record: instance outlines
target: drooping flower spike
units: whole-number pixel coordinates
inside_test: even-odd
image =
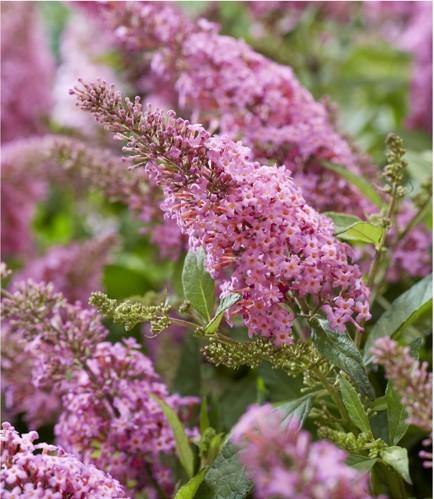
[[[135,340],[130,339],[114,344],[104,341],[109,333],[101,323],[101,316],[93,309],[85,309],[78,303],[69,305],[60,293],[55,292],[52,285],[26,281],[20,283],[13,293],[6,293],[2,303],[4,324],[10,335],[18,335],[25,341],[24,352],[31,356],[31,383],[36,388],[57,397],[60,402],[57,411],[60,415],[54,430],[57,441],[65,450],[77,456],[85,463],[91,463],[119,480],[127,489],[127,496],[146,492],[152,494],[160,488],[169,496],[174,490],[174,481],[169,468],[160,461],[162,454],[173,454],[175,447],[174,436],[167,420],[154,396],[165,402],[186,422],[190,417],[192,408],[197,402],[197,398],[171,395],[154,370],[151,361],[141,353]],[[5,376],[6,391],[13,377]],[[197,435],[194,429],[189,431],[190,436]]]
[[[290,67],[280,65],[257,53],[243,41],[219,34],[217,25],[204,20],[192,21],[173,5],[163,5],[153,2],[108,2],[99,6],[99,13],[123,49],[147,60],[152,54],[152,69],[164,84],[171,83],[177,91],[179,107],[191,115],[193,121],[198,121],[236,140],[240,139],[252,150],[253,158],[263,164],[274,162],[285,166],[301,188],[306,201],[319,212],[332,211],[351,213],[363,218],[376,212],[377,208],[363,197],[355,187],[322,165],[323,161],[330,161],[343,166],[356,175],[365,176],[372,184],[379,181],[376,171],[349,142],[336,132],[326,106],[316,101],[297,79]],[[420,223],[410,231],[398,245],[392,256],[392,263],[387,278],[393,282],[403,271],[414,277],[427,275],[430,271],[430,234]],[[414,209],[408,204],[403,204],[397,221],[398,231],[404,230],[406,222],[414,216]],[[363,252],[364,260],[369,257],[369,252]],[[320,7],[333,10],[329,4]]]
[[[2,465],[0,471],[0,490],[2,498],[7,499],[63,498],[67,497],[76,498],[103,499],[124,499],[128,497],[120,483],[109,475],[101,471],[94,466],[80,462],[74,455],[64,452],[61,448],[43,443],[33,443],[38,439],[38,435],[35,431],[20,435],[10,423],[4,422],[0,431],[1,461]]]
[[[82,109],[92,112],[100,123],[115,133],[115,137],[126,142],[125,150],[136,167],[142,167],[150,181],[163,189],[165,200],[160,206],[188,237],[191,249],[202,245],[207,255],[207,269],[219,282],[222,293],[237,292],[243,296],[235,310],[242,314],[250,333],[270,337],[278,344],[290,342],[295,300],[313,299],[318,308],[322,307],[333,327],[342,332],[348,322],[360,329],[360,323],[369,318],[368,291],[362,281],[359,269],[350,262],[351,249],[334,238],[334,226],[328,218],[317,213],[306,201],[284,167],[264,166],[251,160],[251,151],[225,137],[212,136],[200,126],[178,118],[171,112],[167,113],[143,107],[138,97],[132,102],[123,98],[112,86],[100,81],[93,84],[84,83],[73,90]]]
[[[231,435],[232,441],[240,448],[239,456],[254,484],[255,497],[259,498],[272,497],[278,499],[348,499],[371,499],[368,490],[368,475],[354,469],[345,463],[346,453],[331,443],[324,440],[313,442],[309,433],[300,429],[299,422],[295,419],[283,422],[279,410],[269,405],[251,406],[241,418],[232,431]]]

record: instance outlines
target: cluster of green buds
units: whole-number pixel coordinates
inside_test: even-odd
[[[127,331],[132,329],[136,325],[142,323],[150,323],[152,334],[158,334],[169,327],[172,321],[169,315],[171,307],[166,301],[156,303],[162,296],[154,293],[141,297],[131,298],[121,302],[115,299],[111,299],[105,294],[101,292],[95,292],[90,295],[89,304],[93,306],[103,315],[113,320],[115,323],[123,325]]]
[[[296,343],[292,345],[286,345],[278,348],[274,346],[272,342],[262,337],[257,337],[252,340],[243,342],[217,336],[210,339],[209,343],[203,347],[201,351],[208,361],[217,366],[223,365],[232,369],[237,369],[242,366],[248,366],[253,369],[259,367],[261,363],[266,361],[270,363],[273,368],[283,370],[291,377],[308,372],[313,365],[318,366],[324,362],[311,342]]]
[[[412,199],[415,206],[420,209],[424,208],[427,203],[431,199],[432,195],[432,177],[427,178],[420,186],[420,190]]]
[[[368,457],[374,459],[380,456],[381,452],[387,447],[386,443],[381,439],[376,439],[371,432],[362,432],[357,435],[336,430],[330,428],[322,425],[318,430],[318,436],[329,440],[335,443],[340,447],[352,453],[361,454],[368,452]]]
[[[407,167],[407,162],[404,158],[406,152],[402,138],[395,134],[391,133],[386,137],[386,157],[387,163],[383,171],[383,177],[385,180],[386,184],[383,191],[401,199],[405,196],[405,189],[402,184],[404,183],[405,171]]]

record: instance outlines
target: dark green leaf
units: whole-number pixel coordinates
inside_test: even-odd
[[[350,454],[346,461],[348,465],[361,471],[365,471],[366,472],[370,471],[375,464],[378,460],[376,459],[372,459],[368,457],[355,454]]]
[[[178,490],[176,494],[174,499],[192,499],[196,496],[196,492],[197,492],[205,476],[206,469],[202,469],[200,472],[193,477],[184,485]]]
[[[382,199],[376,190],[372,186],[372,185],[360,176],[353,173],[347,168],[343,166],[332,163],[328,161],[322,161],[322,166],[336,173],[347,180],[351,184],[358,188],[359,191],[369,200],[379,208],[381,208],[384,204]]]
[[[173,409],[155,395],[151,393],[151,397],[158,403],[166,418],[174,434],[176,451],[177,455],[189,478],[193,477],[194,469],[194,455],[189,442],[188,438],[185,433],[184,429],[177,415],[173,410]]]
[[[285,426],[290,419],[294,418],[298,420],[301,426],[302,426],[312,407],[312,397],[308,396],[305,396],[298,399],[287,402],[280,404],[276,407],[282,415],[282,425]]]
[[[389,381],[386,390],[387,416],[388,418],[389,442],[392,445],[397,444],[405,434],[409,426],[406,422],[407,416],[404,406],[402,405],[400,397]]]
[[[365,345],[364,354],[365,364],[369,364],[373,359],[370,350],[377,339],[381,337],[388,336],[392,337],[398,335],[400,331],[412,324],[417,319],[424,314],[428,313],[432,308],[432,277],[431,275],[424,278],[401,295],[392,303],[390,308],[382,315],[373,327],[370,332]]]
[[[220,302],[218,306],[214,316],[208,324],[205,329],[205,333],[210,335],[215,333],[217,330],[224,315],[225,311],[232,307],[234,305],[241,299],[241,295],[235,293],[231,293],[223,298]]]
[[[202,317],[207,322],[211,321],[211,316],[214,304],[215,296],[214,282],[204,268],[205,258],[205,251],[201,248],[194,252],[190,251],[186,256],[182,275],[182,280],[185,298],[190,302],[193,307]]]
[[[239,461],[236,447],[227,441],[223,446],[220,452],[214,462],[210,467],[206,474],[198,495],[202,499],[243,499],[247,497],[252,488],[252,485],[247,476],[244,468]]]
[[[280,370],[271,368],[269,364],[264,364],[259,368],[259,372],[263,379],[264,379],[269,398],[271,402],[280,402],[288,400],[292,400],[300,397],[300,391],[303,385],[302,376],[292,377],[291,378],[284,372]]]
[[[351,420],[361,432],[370,432],[371,430],[367,414],[361,402],[358,394],[351,384],[343,377],[339,378],[340,389],[343,401]]]
[[[184,340],[179,362],[172,386],[173,391],[182,395],[195,395],[199,396],[201,393],[201,372],[200,353],[198,341],[193,335],[187,335]],[[173,353],[170,359],[173,364]]]
[[[397,446],[391,446],[393,447],[388,447],[381,452],[381,458],[384,463],[389,465],[398,472],[403,479],[408,483],[412,484],[409,472],[409,465],[408,454],[407,449]]]
[[[316,347],[323,357],[327,359],[332,364],[347,373],[363,396],[373,399],[374,395],[372,387],[370,383],[359,351],[354,343],[347,333],[340,333],[334,332],[328,329],[327,321],[319,320],[317,325],[313,330],[312,338]]]

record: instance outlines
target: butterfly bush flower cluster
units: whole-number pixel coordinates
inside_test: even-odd
[[[424,1],[401,2],[395,1],[386,2],[382,1],[364,2],[365,14],[368,21],[375,26],[379,26],[385,38],[412,55],[412,73],[410,95],[408,104],[409,110],[407,121],[408,126],[425,130],[430,134],[432,130],[432,17],[432,3]]]
[[[151,361],[140,352],[138,344],[132,339],[114,344],[105,341],[108,333],[101,323],[101,318],[95,310],[83,308],[79,303],[69,304],[60,293],[55,292],[52,285],[27,281],[21,283],[13,293],[7,293],[2,304],[5,323],[11,334],[20,334],[26,341],[24,351],[32,355],[31,380],[35,387],[57,396],[60,400],[60,415],[54,430],[57,441],[66,451],[78,457],[82,462],[96,464],[100,469],[111,474],[128,488],[128,495],[146,491],[152,494],[157,484],[167,494],[173,493],[173,480],[170,470],[158,460],[162,454],[173,454],[175,444],[172,431],[154,396],[164,401],[176,411],[183,420],[188,419],[197,398],[171,395],[154,370]],[[195,435],[195,430],[190,430],[190,436]]]
[[[1,139],[3,143],[17,138],[24,137],[43,131],[43,118],[49,113],[52,102],[51,91],[51,86],[54,74],[54,62],[36,12],[36,5],[23,2],[1,2],[2,23],[1,52],[1,109]]]
[[[103,82],[93,84],[85,84],[73,90],[82,109],[93,112],[100,123],[129,143],[125,148],[137,166],[142,165],[152,182],[161,186],[165,195],[162,208],[189,238],[190,247],[203,246],[207,255],[207,270],[220,282],[222,293],[239,292],[243,298],[235,309],[242,314],[251,334],[258,334],[272,338],[278,345],[291,341],[290,331],[295,312],[283,306],[293,298],[302,300],[309,296],[316,300],[318,307],[322,306],[332,326],[341,332],[349,321],[360,329],[360,323],[369,318],[368,290],[362,281],[358,267],[350,263],[351,249],[334,238],[334,226],[327,217],[322,216],[309,206],[284,167],[263,166],[252,160],[250,150],[226,137],[212,136],[200,126],[150,108],[145,111],[139,99],[122,101],[119,93]],[[231,277],[226,276],[230,269]]]
[[[369,499],[368,486],[368,475],[349,467],[345,462],[347,454],[328,441],[312,442],[310,434],[300,429],[299,422],[295,419],[283,422],[278,410],[269,405],[251,406],[232,430],[231,438],[240,450],[239,456],[254,484],[254,492],[256,498],[272,497],[278,499],[321,499],[325,498],[336,499]]]
[[[102,269],[108,260],[109,254],[113,249],[117,241],[115,234],[109,234],[81,243],[75,243],[65,246],[61,246],[50,248],[45,255],[30,262],[19,272],[14,276],[13,283],[31,279],[35,282],[42,282],[53,283],[55,289],[63,294],[71,302],[80,301],[87,304],[90,293],[102,288]]]
[[[63,136],[46,135],[42,137],[14,141],[3,147],[1,160],[2,176],[2,249],[5,256],[29,256],[33,251],[34,246],[30,229],[36,203],[42,200],[46,194],[46,179],[58,184],[67,181],[78,191],[87,190],[91,187],[102,191],[108,199],[126,204],[144,224],[143,231],[150,233],[151,240],[160,246],[162,257],[177,258],[184,244],[177,227],[172,221],[163,219],[159,205],[161,198],[161,192],[144,182],[142,176],[133,171],[127,171],[121,159],[108,149],[94,147],[83,141]]]
[[[163,12],[157,4],[125,4],[121,2],[109,5],[109,18],[120,40],[133,50],[160,49],[155,53],[152,64],[154,71],[164,79],[172,80],[178,93],[180,107],[191,111],[195,120],[205,121],[218,128],[220,132],[235,138],[242,137],[244,143],[251,148],[259,161],[272,160],[287,166],[302,186],[307,200],[321,210],[330,209],[330,198],[334,199],[333,210],[343,211],[350,207],[362,214],[368,209],[362,197],[343,180],[323,170],[318,164],[318,160],[325,159],[346,165],[352,171],[360,173],[349,146],[333,129],[324,106],[316,102],[306,89],[298,82],[290,68],[279,65],[256,53],[244,42],[219,34],[217,26],[204,20],[195,23],[186,19],[177,10],[167,7]],[[338,196],[329,196],[338,189]],[[338,209],[335,204],[343,203]]]
[[[20,435],[10,423],[4,422],[0,431],[1,461],[2,465],[0,471],[0,488],[1,496],[5,499],[21,498],[25,499],[44,498],[61,499],[67,497],[76,498],[103,499],[124,499],[128,497],[120,483],[109,475],[101,471],[92,465],[84,464],[74,456],[65,452],[61,448],[43,443],[35,443],[39,435],[34,431]]]
[[[401,346],[394,340],[388,337],[383,337],[376,341],[372,350],[376,363],[384,367],[386,376],[391,382],[400,395],[408,413],[408,422],[418,427],[427,432],[432,432],[432,373],[428,372],[428,362],[419,363],[415,358],[411,356],[409,348]]]
[[[376,207],[368,201],[347,181],[324,168],[321,163],[326,160],[342,165],[356,175],[364,174],[374,182],[378,180],[357,153],[333,128],[328,111],[324,105],[315,101],[311,95],[298,81],[289,67],[277,64],[254,51],[245,42],[218,34],[218,26],[202,19],[194,22],[187,19],[175,8],[148,2],[140,3],[109,2],[101,10],[124,48],[143,54],[153,50],[152,68],[162,81],[171,81],[178,93],[179,106],[190,113],[194,122],[198,120],[237,140],[241,137],[244,144],[251,148],[255,159],[264,164],[270,161],[285,165],[301,189],[307,202],[319,211],[334,211],[351,213],[363,218],[376,212]],[[422,225],[417,225],[400,244],[398,256],[392,255],[391,279],[403,271],[414,277],[426,275],[430,269],[430,259],[426,242],[431,237]],[[400,220],[411,218],[415,211],[408,205],[403,205]]]

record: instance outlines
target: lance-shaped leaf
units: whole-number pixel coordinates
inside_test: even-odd
[[[196,492],[197,492],[205,476],[206,469],[204,468],[179,489],[176,494],[174,499],[192,499],[196,496]]]
[[[380,242],[384,232],[384,228],[380,226],[362,220],[355,216],[332,212],[327,212],[326,215],[333,220],[335,227],[335,234],[338,239],[350,242],[371,244],[375,246]]]
[[[361,432],[370,432],[371,430],[369,420],[366,412],[361,402],[358,394],[351,384],[342,376],[339,379],[340,390],[345,407],[346,408],[351,420]]]
[[[223,317],[225,312],[234,305],[241,299],[241,295],[235,293],[231,293],[224,297],[220,302],[218,306],[214,316],[211,320],[207,325],[205,329],[205,333],[209,335],[214,334],[217,330]]]
[[[356,187],[365,198],[369,200],[379,208],[381,208],[384,203],[381,197],[371,184],[362,177],[351,172],[347,168],[328,161],[322,161],[322,166],[336,173],[343,178]]]
[[[407,414],[405,409],[401,402],[401,399],[399,395],[393,388],[393,387],[389,381],[386,389],[386,393],[387,415],[388,421],[389,443],[393,445],[397,444],[405,434],[409,426],[406,422],[407,418]]]
[[[388,447],[381,451],[381,458],[384,463],[389,465],[398,472],[403,479],[408,483],[412,484],[409,471],[409,462],[407,449],[397,446],[391,446],[393,447]]]
[[[194,455],[187,436],[181,422],[173,409],[155,395],[151,393],[151,397],[157,402],[164,414],[173,432],[175,440],[175,446],[177,455],[189,478],[193,477],[194,469]]]
[[[386,336],[396,336],[402,330],[410,325],[423,315],[429,313],[432,308],[432,277],[431,275],[424,278],[401,295],[392,303],[390,309],[385,312],[374,325],[370,332],[365,345],[364,354],[365,364],[372,362],[373,357],[370,351],[374,343],[378,338]]]
[[[312,332],[312,338],[316,347],[323,357],[338,368],[343,370],[352,380],[361,394],[373,400],[374,395],[373,390],[367,375],[360,352],[350,337],[345,333],[334,332],[329,329],[327,321],[322,320],[318,320]]]
[[[214,282],[210,276],[206,271],[204,265],[206,256],[204,250],[201,248],[196,251],[190,251],[186,256],[182,273],[182,280],[185,298],[190,302],[192,306],[201,316],[205,321],[210,322],[213,308],[215,299],[215,289]]]
[[[298,420],[300,424],[300,428],[302,426],[304,421],[309,414],[312,407],[312,396],[305,396],[300,398],[286,402],[282,404],[277,405],[276,408],[281,413],[282,421],[282,426],[286,425],[290,419],[294,418]]]

